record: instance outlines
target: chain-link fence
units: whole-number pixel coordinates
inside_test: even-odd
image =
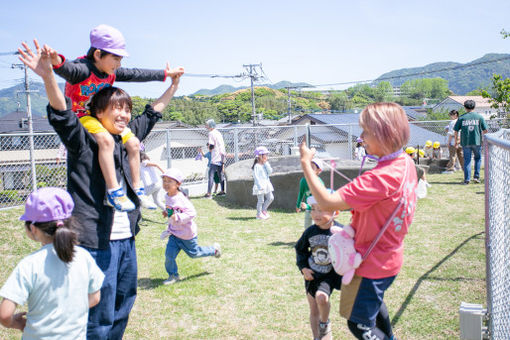
[[[356,116],[346,116],[352,120],[346,124],[325,124],[311,120],[309,125],[271,126],[233,126],[218,128],[224,139],[227,153],[226,166],[239,161],[253,158],[253,151],[256,146],[266,146],[270,151],[272,156],[283,156],[297,154],[299,145],[306,136],[309,128],[311,146],[316,148],[320,158],[355,159],[356,139],[362,134]],[[66,187],[66,160],[59,148],[60,141],[55,133],[32,134],[34,148],[31,151],[30,134],[0,134],[0,209],[22,204],[30,192],[36,187],[51,186]],[[199,150],[207,154],[208,131],[204,128],[188,129],[181,128],[161,129],[157,125],[144,141],[145,151],[153,162],[158,163],[162,168],[176,167],[182,170],[186,177],[186,183],[200,183],[206,181],[207,159],[198,157]],[[448,158],[447,136],[446,129],[449,121],[413,121],[411,125],[411,137],[408,145],[422,147],[427,140],[439,141],[444,151],[443,158]],[[487,121],[491,132],[498,131],[507,121],[499,119]],[[326,117],[332,115],[320,115]]]
[[[485,156],[486,222],[486,255],[487,307],[489,318],[489,334],[491,339],[510,339],[510,230],[509,226],[510,216],[510,196],[508,192],[510,185],[510,130],[503,129],[495,133],[486,135],[484,139],[485,149]]]

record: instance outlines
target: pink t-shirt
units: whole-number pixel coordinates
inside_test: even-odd
[[[172,223],[172,219],[169,218],[169,224],[167,230],[172,234],[179,238],[186,240],[189,240],[197,236],[197,227],[193,219],[196,215],[196,211],[190,200],[181,192],[179,192],[173,196],[165,195],[165,201],[167,210],[169,209],[173,209],[173,213],[176,217],[175,223]]]
[[[357,275],[372,279],[384,278],[396,275],[400,270],[403,260],[403,241],[413,218],[416,205],[416,197],[415,190],[417,182],[417,177],[414,163],[408,155],[403,154],[394,159],[379,162],[377,166],[358,177],[338,190],[342,198],[352,209],[352,217],[351,224],[355,231],[355,248],[363,256],[370,245],[393,212],[403,196],[405,202],[372,251],[356,271]]]

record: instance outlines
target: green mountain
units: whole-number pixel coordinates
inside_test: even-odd
[[[453,62],[442,62],[434,63],[421,67],[399,69],[384,74],[375,80],[375,82],[384,81],[388,81],[394,86],[400,86],[406,81],[411,79],[440,77],[448,81],[450,90],[459,95],[463,95],[473,90],[489,86],[491,78],[494,73],[500,74],[505,78],[510,78],[510,54],[499,54],[494,53],[483,56],[483,57],[464,64]]]
[[[250,88],[249,86],[236,87],[229,85],[221,85],[211,90],[209,89],[201,89],[190,95],[191,96],[201,95],[202,96],[213,96],[221,94],[230,93],[235,92],[239,90]],[[281,81],[275,84],[257,84],[256,87],[267,87],[273,89],[281,89],[286,87],[299,86],[308,86],[309,84],[301,82],[297,83],[294,83],[286,81]]]
[[[26,95],[24,92],[24,84],[21,83],[12,87],[3,89],[0,90],[0,117],[17,110],[18,106],[21,111],[26,111]],[[44,86],[41,82],[30,82],[29,89],[34,92],[30,92],[31,107],[33,116],[46,117],[46,108],[48,101]],[[64,87],[63,83],[59,85],[63,91]]]

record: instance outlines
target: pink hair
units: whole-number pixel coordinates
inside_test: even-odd
[[[406,145],[410,136],[410,130],[407,116],[401,106],[395,103],[386,103],[376,103],[368,105],[360,114],[359,123],[362,128],[373,134],[380,143],[381,150],[386,154],[389,154],[394,152]]]

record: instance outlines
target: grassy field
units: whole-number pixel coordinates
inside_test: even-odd
[[[159,234],[165,227],[165,220],[156,212],[145,212],[137,242],[139,270],[139,286],[138,295],[124,339],[311,339],[308,321],[308,307],[305,296],[302,277],[295,265],[294,244],[302,232],[303,214],[270,210],[272,217],[266,221],[255,220],[255,209],[232,207],[219,198],[215,200],[191,199],[198,212],[199,242],[205,245],[220,241],[224,255],[219,259],[213,258],[191,259],[182,253],[177,257],[182,281],[170,286],[163,286],[162,281],[167,277],[164,267],[164,253],[166,242],[159,239]],[[405,242],[405,261],[401,272],[385,296],[396,335],[399,339],[459,339],[458,311],[461,301],[485,304],[484,184],[461,186],[461,173],[447,175],[428,175],[431,186],[427,199],[419,200],[415,218]],[[16,263],[39,246],[25,237],[23,224],[18,219],[22,209],[0,211],[0,285],[4,282]],[[332,294],[331,319],[334,339],[352,339],[344,320],[338,315],[340,292]],[[0,327],[0,339],[20,339],[20,333]],[[345,212],[337,219],[345,224],[349,221],[349,213]]]

